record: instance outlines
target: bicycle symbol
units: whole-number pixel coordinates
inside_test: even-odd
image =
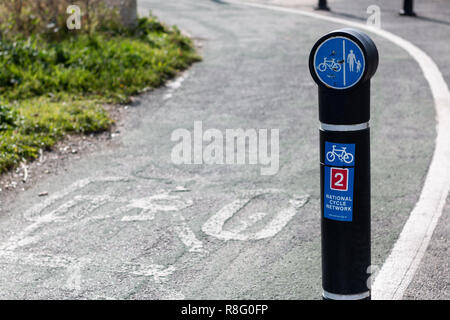
[[[327,69],[328,68],[336,72],[340,72],[342,67],[341,66],[340,61],[338,62],[335,61],[335,58],[333,58],[329,60],[328,61],[326,57],[324,57],[324,61],[317,66],[318,70],[322,72],[326,71]]]
[[[353,154],[346,152],[347,147],[343,147],[340,149],[336,149],[336,145],[332,145],[332,150],[327,153],[326,155],[326,159],[330,162],[334,162],[336,158],[337,157],[340,161],[348,164],[352,163],[354,158]]]

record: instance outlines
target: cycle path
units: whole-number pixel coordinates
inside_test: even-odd
[[[310,48],[321,35],[342,26],[307,18],[225,4],[218,1],[181,0],[176,2],[156,1],[139,1],[140,11],[147,13],[149,9],[165,22],[177,25],[200,42],[203,61],[193,66],[178,82],[139,97],[117,140],[119,146],[102,150],[81,159],[69,160],[65,171],[48,177],[31,189],[3,203],[0,215],[0,297],[5,298],[45,298],[232,299],[320,299],[320,244],[317,88],[310,78],[307,63]],[[433,101],[428,91],[416,89],[427,85],[424,79],[412,79],[416,65],[406,53],[380,37],[374,37],[384,61],[373,81],[372,141],[373,177],[373,264],[383,263],[418,197],[431,157],[435,135]],[[258,165],[174,165],[170,158],[175,143],[170,139],[173,131],[182,128],[193,132],[194,121],[202,121],[203,127],[221,130],[240,128],[280,129],[280,166],[277,175],[262,176]],[[406,81],[398,76],[400,69],[411,74]],[[399,96],[398,90],[410,90],[411,95]],[[42,190],[50,192],[47,198],[37,197]],[[415,123],[425,124],[422,132],[415,129]]]

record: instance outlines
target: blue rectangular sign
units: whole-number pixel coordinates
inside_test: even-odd
[[[340,221],[346,221],[351,222],[353,215],[353,192],[354,172],[354,168],[345,168],[329,167],[325,166],[324,176],[324,217],[330,219]]]
[[[325,142],[325,164],[335,166],[355,166],[355,144],[345,144],[330,142]]]
[[[325,141],[325,156],[324,179],[324,217],[330,219],[340,221],[346,221],[351,222],[353,218],[353,200],[355,153],[355,144],[345,144]]]

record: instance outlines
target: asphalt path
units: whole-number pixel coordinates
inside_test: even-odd
[[[206,0],[179,0],[175,1],[139,1],[140,12],[147,14],[149,10],[169,24],[175,24],[199,42],[203,61],[194,65],[175,83],[138,97],[117,140],[117,147],[107,148],[80,159],[69,160],[65,171],[49,177],[13,199],[4,199],[0,213],[0,298],[182,299],[321,299],[320,238],[320,201],[318,137],[317,88],[310,77],[307,64],[309,51],[316,40],[325,33],[343,26],[304,17]],[[379,69],[372,83],[372,262],[381,267],[417,200],[433,153],[435,133],[435,116],[431,94],[415,63],[408,54],[380,37],[373,36],[381,56]],[[175,129],[186,129],[193,133],[194,121],[202,121],[203,129],[279,129],[279,172],[274,175],[261,175],[261,165],[175,165],[170,158],[176,142],[170,140]],[[37,197],[43,189],[50,193],[47,198]]]
[[[359,1],[329,0],[328,3],[331,11],[318,11],[321,15],[364,24],[372,13],[369,8],[375,6],[379,7],[381,28],[398,36],[405,40],[409,41],[426,53],[435,63],[446,82],[450,83],[450,55],[448,55],[448,44],[450,40],[450,4],[445,0],[421,1],[414,1],[414,10],[417,16],[413,17],[399,16],[399,10],[403,5],[403,0],[388,1],[384,0],[363,0]],[[437,221],[437,225],[425,254],[419,261],[419,266],[403,296],[406,299],[450,299],[450,270],[448,249],[449,243],[448,221],[450,214],[449,200],[447,197],[447,204],[443,209],[442,217]],[[248,0],[254,3],[298,9],[312,12],[318,1],[310,0]],[[417,130],[422,130],[425,124],[417,123]],[[399,92],[399,94],[410,94],[407,92]],[[442,122],[442,117],[436,120]],[[434,210],[429,206],[427,210]]]

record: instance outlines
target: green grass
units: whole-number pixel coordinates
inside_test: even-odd
[[[139,20],[139,27],[131,32],[98,33],[72,36],[58,42],[49,40],[36,36],[25,39],[4,40],[0,42],[0,163],[0,173],[16,166],[22,161],[37,158],[40,149],[48,149],[59,139],[68,133],[89,133],[107,130],[113,122],[101,106],[104,103],[123,103],[129,100],[130,96],[138,93],[145,89],[157,87],[199,59],[191,41],[180,33],[178,29],[165,27],[152,17]]]
[[[48,149],[59,139],[66,133],[79,133],[98,132],[107,129],[112,123],[104,109],[97,102],[89,100],[81,100],[66,102],[56,101],[55,103],[47,98],[40,97],[23,101],[19,104],[15,104],[10,107],[0,106],[0,116],[2,124],[0,128],[0,168],[4,171],[23,161],[25,159],[33,159],[37,157],[40,149]]]

